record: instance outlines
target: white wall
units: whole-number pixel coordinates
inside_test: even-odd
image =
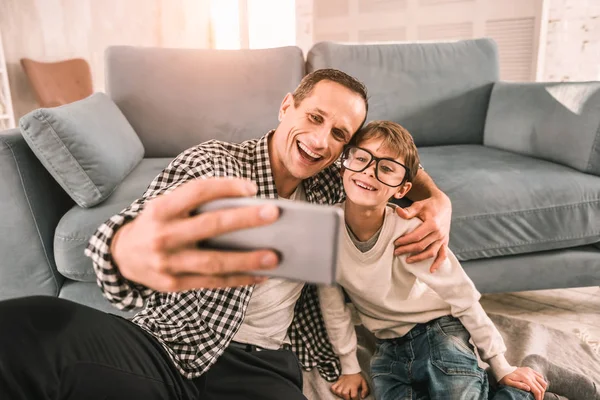
[[[541,73],[544,80],[551,81],[575,81],[600,80],[600,0],[546,0],[549,4],[545,59]]]
[[[210,0],[210,7],[214,49],[255,49],[291,46],[296,45],[296,19],[295,0]]]
[[[37,107],[33,93],[20,65],[20,59],[25,57],[41,61],[53,61],[77,57],[85,58],[90,64],[95,91],[102,91],[104,87],[104,51],[107,46],[114,45],[156,46],[163,47],[189,47],[204,48],[209,46],[209,23],[208,0],[0,0],[0,29],[3,39],[14,110],[16,119]]]
[[[539,67],[537,75],[539,80],[551,81],[600,80],[600,0],[544,0],[546,12],[545,19],[541,21],[540,31],[545,32],[542,36]],[[314,3],[325,0],[296,0],[296,29],[297,43],[306,53],[310,48],[319,35],[315,38],[315,20]],[[327,0],[329,8],[346,9],[347,0],[335,0],[336,8]],[[386,0],[359,0],[361,4],[384,4]],[[470,0],[481,2],[481,0]]]
[[[314,28],[313,23],[313,0],[296,0],[296,45],[300,47],[305,55],[305,57],[313,44],[313,32]]]
[[[538,48],[540,27],[543,23],[543,0],[344,0],[298,0],[297,9],[300,19],[298,23],[302,30],[298,33],[312,35],[313,42],[324,41],[354,42],[365,43],[382,42],[449,41],[488,36],[497,41],[500,57],[500,79],[519,81],[535,80],[538,61]]]
[[[248,42],[249,48],[268,48],[295,45],[296,41],[295,16],[295,0],[247,0],[248,24],[249,35]]]

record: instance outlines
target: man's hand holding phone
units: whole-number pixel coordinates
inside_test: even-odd
[[[223,234],[243,229],[272,224],[280,217],[278,208],[271,204],[219,210],[207,212],[190,217],[190,213],[202,205],[214,200],[230,197],[244,197],[256,194],[257,189],[255,184],[247,180],[223,178],[211,178],[187,182],[171,192],[150,200],[138,217],[118,230],[111,243],[112,257],[124,278],[158,291],[171,292],[203,288],[231,287],[255,284],[264,281],[265,277],[246,274],[249,272],[277,268],[278,258],[275,252],[270,250],[240,251],[228,251],[201,249],[196,246],[198,242]]]

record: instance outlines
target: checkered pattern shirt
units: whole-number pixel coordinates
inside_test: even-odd
[[[189,379],[197,377],[209,369],[223,352],[241,325],[253,291],[254,286],[208,290],[194,290],[172,293],[158,292],[125,279],[114,264],[109,251],[111,240],[117,229],[140,213],[148,200],[173,190],[187,181],[212,177],[237,177],[253,180],[258,186],[257,198],[278,198],[270,165],[267,141],[271,132],[260,139],[249,140],[237,145],[213,140],[186,150],[171,162],[162,173],[155,178],[142,197],[100,226],[89,242],[84,254],[92,259],[98,283],[105,297],[118,308],[125,311],[144,307],[131,320],[159,340],[182,375]],[[293,348],[305,371],[316,367],[324,378],[329,381],[336,380],[340,373],[340,364],[329,342],[321,314],[315,286],[306,284],[295,307],[295,315],[288,332]],[[340,165],[336,163],[303,182],[308,202],[323,204],[333,204],[343,201],[344,194],[340,176]]]

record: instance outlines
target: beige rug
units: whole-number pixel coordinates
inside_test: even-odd
[[[489,314],[504,338],[508,349],[506,356],[513,365],[528,366],[541,372],[550,384],[544,400],[600,400],[600,343],[584,331],[571,334],[542,325],[512,317],[495,314]],[[339,399],[329,391],[330,384],[324,380],[314,371],[304,372],[304,392],[309,400],[334,400]],[[374,349],[374,338],[361,327],[357,327],[359,339],[359,359],[364,371],[368,371],[369,359]],[[371,394],[367,399],[375,400]],[[482,362],[482,367],[488,367]]]

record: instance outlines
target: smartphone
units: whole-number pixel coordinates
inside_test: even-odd
[[[298,201],[252,198],[228,198],[210,202],[198,208],[196,212],[201,213],[224,209],[272,204],[278,207],[280,212],[279,220],[270,225],[245,229],[217,236],[203,241],[198,244],[202,248],[239,251],[263,249],[271,249],[278,253],[280,260],[279,266],[271,270],[250,272],[253,274],[269,276],[313,283],[330,285],[335,283],[337,258],[340,238],[340,228],[343,221],[343,213],[339,207],[307,203]]]

